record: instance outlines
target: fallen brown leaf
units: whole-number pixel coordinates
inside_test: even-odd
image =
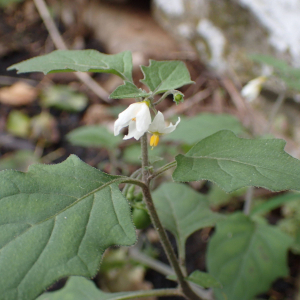
[[[12,105],[13,106],[17,106],[26,105],[34,101],[37,96],[37,89],[21,81],[18,82],[9,87],[5,87],[0,89],[0,102],[4,104]]]

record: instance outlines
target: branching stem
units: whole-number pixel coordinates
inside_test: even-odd
[[[179,92],[175,90],[170,90],[166,92],[161,96],[161,98],[152,104],[154,105],[152,106],[155,106],[162,102],[166,97],[172,94],[177,93]]]
[[[184,280],[184,276],[180,267],[174,251],[166,233],[162,225],[155,208],[149,186],[148,169],[149,164],[148,161],[147,135],[148,134],[143,134],[145,135],[141,138],[142,158],[142,179],[144,183],[142,189],[144,197],[145,202],[151,218],[154,227],[157,231],[160,238],[161,243],[169,261],[177,277],[179,284],[184,295],[187,299],[196,300],[202,299],[191,289],[188,283]]]
[[[164,172],[176,166],[177,164],[177,162],[175,161],[173,161],[160,168],[150,176],[148,178],[149,181],[158,176]]]

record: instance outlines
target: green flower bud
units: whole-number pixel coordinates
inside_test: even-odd
[[[173,100],[176,104],[177,105],[182,102],[184,101],[184,95],[182,93],[178,92],[174,94],[173,95]]]

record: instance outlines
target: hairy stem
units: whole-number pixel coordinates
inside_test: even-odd
[[[147,133],[145,133],[141,138],[141,142],[142,160],[142,181],[145,183],[147,183],[148,177],[148,170],[149,164],[148,155],[147,138]]]
[[[196,300],[202,299],[190,288],[188,283],[184,280],[184,276],[177,260],[175,253],[164,229],[159,218],[155,208],[149,187],[148,170],[149,163],[148,162],[147,134],[143,134],[145,135],[141,138],[142,158],[142,181],[145,183],[142,187],[145,202],[151,218],[153,224],[159,235],[163,248],[172,267],[177,277],[179,284],[184,295],[187,299]]]

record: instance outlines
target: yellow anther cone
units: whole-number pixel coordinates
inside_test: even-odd
[[[153,134],[150,139],[150,146],[154,147],[158,145],[159,139],[159,135],[155,134]]]

